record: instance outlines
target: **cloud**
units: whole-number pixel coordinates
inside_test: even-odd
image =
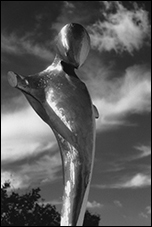
[[[65,9],[71,10],[69,9],[75,9],[75,8],[74,4],[68,1],[64,1],[64,5]]]
[[[146,146],[142,145],[140,146],[135,146],[135,149],[139,151],[140,151],[140,154],[136,157],[139,158],[143,158],[151,155],[151,147],[150,146]]]
[[[143,212],[139,213],[139,215],[140,217],[148,219],[151,214],[151,206],[147,206]]]
[[[95,104],[99,112],[100,117],[97,121],[97,129],[102,130],[114,127],[120,125],[126,125],[125,118],[128,114],[132,114],[137,113],[135,114],[149,113],[151,110],[151,85],[150,70],[145,68],[142,66],[133,66],[126,69],[125,75],[118,79],[110,79],[102,78],[102,75],[98,75],[95,79],[90,77],[88,83],[88,88],[92,96],[94,104]]]
[[[83,68],[76,72],[78,75],[86,84],[93,101],[99,112],[99,119],[96,121],[98,130],[105,130],[114,128],[119,126],[126,125],[132,125],[132,123],[126,121],[126,117],[131,114],[143,114],[151,112],[151,68],[147,65],[134,65],[127,68],[121,71],[114,66],[110,64],[105,64],[101,58],[97,55],[91,53],[86,63]]]
[[[91,39],[92,47],[99,50],[100,52],[104,50],[108,51],[115,50],[115,52],[119,52],[128,51],[132,55],[134,50],[138,50],[145,44],[150,44],[150,34],[151,28],[148,19],[148,12],[136,6],[131,11],[126,8],[118,1],[108,3],[107,1],[102,1],[105,7],[101,10],[102,18],[104,15],[104,21],[99,20],[92,25],[88,27],[90,34]]]
[[[57,18],[55,22],[52,23],[51,29],[53,29],[58,33],[64,25],[71,22],[72,21],[74,21],[74,17],[76,16],[74,13],[74,11],[75,7],[73,3],[69,3],[68,1],[64,1],[63,4],[60,14]]]
[[[36,43],[32,40],[26,35],[22,37],[18,37],[15,33],[7,34],[2,33],[1,38],[1,49],[2,53],[6,53],[15,55],[19,55],[30,54],[40,58],[44,60],[49,61],[53,59],[54,55],[48,48],[47,49],[43,43],[43,46],[37,43]]]
[[[142,212],[139,214],[140,217],[148,219],[146,218],[148,218],[147,214],[146,214]]]
[[[73,2],[66,1],[62,2],[63,6],[61,7],[61,11],[59,16],[57,17],[56,21],[52,23],[51,29],[52,29],[58,33],[65,24],[70,23],[79,23],[83,25],[86,22],[90,19],[90,15],[88,11],[88,8],[83,6],[85,3],[78,1],[80,2]]]
[[[120,201],[116,200],[113,201],[116,207],[122,207],[122,205]]]
[[[87,204],[87,208],[93,209],[96,208],[101,208],[103,205],[102,204],[95,201],[91,202],[88,201]]]
[[[2,184],[8,180],[11,182],[11,186],[16,189],[21,188],[26,188],[30,186],[33,186],[43,184],[49,181],[50,182],[60,178],[57,174],[61,169],[61,158],[59,153],[58,153],[51,155],[49,153],[43,155],[39,158],[35,157],[33,161],[28,163],[27,159],[25,159],[24,163],[20,165],[19,164],[15,167],[6,168],[6,170],[2,170],[1,179],[1,184]]]
[[[11,187],[15,188],[19,188],[21,184],[21,178],[17,176],[16,175],[14,179],[14,177],[12,173],[13,172],[7,171],[1,171],[1,185],[2,185],[6,182],[8,181],[11,182]]]
[[[120,187],[125,188],[135,188],[146,187],[151,185],[151,180],[150,176],[139,173],[137,174],[130,179],[120,185]]]
[[[135,175],[130,177],[126,176],[122,177],[124,178],[119,179],[119,181],[115,183],[107,185],[102,185],[102,184],[97,185],[93,185],[93,187],[101,189],[108,189],[106,188],[113,189],[124,189],[131,188],[129,189],[143,188],[151,186],[151,178],[150,173],[146,174],[142,173],[138,173]]]
[[[41,152],[46,149],[50,149],[54,147],[56,143],[56,141],[54,135],[52,131],[41,119],[34,111],[29,105],[24,108],[20,109],[19,109],[13,112],[2,112],[1,119],[1,138],[2,142],[1,147],[2,152],[1,157],[2,161],[13,161],[27,157],[33,154],[33,153],[37,153]],[[22,97],[19,101],[24,103],[25,101],[24,97]],[[15,104],[13,101],[11,105]]]
[[[147,214],[149,214],[150,216],[151,212],[151,206],[147,206],[146,208]]]
[[[131,162],[132,161],[140,159],[145,158],[151,155],[151,146],[147,145],[149,146],[143,145],[139,145],[141,146],[133,146],[135,147],[132,147],[136,149],[136,153],[134,155],[134,153],[132,154],[131,152],[131,155],[127,155],[127,157],[122,157],[121,162],[122,160],[122,163],[125,161]]]

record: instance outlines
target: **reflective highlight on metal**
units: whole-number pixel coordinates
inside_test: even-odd
[[[56,40],[56,44],[58,53],[61,58],[67,63],[71,64],[76,68],[80,67],[83,64],[87,57],[90,49],[90,38],[88,34],[84,28],[81,25],[72,23],[74,24],[68,24],[63,27],[60,32]]]
[[[64,188],[62,213],[61,214],[61,226],[79,226],[83,225],[83,219],[86,208],[90,185],[91,178],[94,159],[95,129],[95,117],[98,117],[98,113],[93,105],[87,89],[84,83],[76,76],[74,69],[82,65],[86,58],[89,51],[89,37],[85,29],[80,24],[67,24],[61,31],[57,39],[57,49],[58,51],[54,61],[47,69],[37,74],[25,77],[13,72],[8,72],[8,80],[11,86],[17,88],[22,91],[39,116],[51,127],[57,139],[61,154],[63,168]]]

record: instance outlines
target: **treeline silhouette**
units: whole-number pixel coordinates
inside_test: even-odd
[[[30,192],[19,195],[19,193],[14,190],[15,191],[10,191],[10,182],[6,182],[2,185],[1,190],[1,226],[60,226],[60,213],[57,211],[55,206],[48,203],[49,204],[45,204],[39,200],[44,201],[41,197],[40,192],[40,188],[31,189]],[[99,226],[100,218],[100,216],[95,214],[91,214],[87,209],[86,211],[83,226]]]

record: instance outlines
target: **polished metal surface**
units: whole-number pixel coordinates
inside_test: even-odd
[[[72,23],[74,24],[68,24],[63,27],[60,32],[56,40],[57,51],[60,57],[67,63],[71,64],[76,68],[80,67],[83,64],[87,57],[90,49],[90,38],[88,34],[84,28],[81,25]]]
[[[76,76],[74,69],[82,65],[87,57],[89,50],[89,37],[85,29],[81,25],[75,24],[67,24],[61,31],[56,41],[57,45],[57,54],[53,63],[45,70],[37,74],[24,77],[13,72],[8,72],[8,80],[11,86],[21,90],[37,113],[52,129],[57,139],[61,154],[63,169],[64,185],[63,204],[61,216],[61,226],[71,226],[82,225],[87,202],[93,165],[94,155],[95,133],[95,117],[98,115],[96,109],[94,112],[94,107],[87,89],[84,83]]]

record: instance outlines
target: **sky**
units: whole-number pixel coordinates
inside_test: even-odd
[[[20,193],[25,192],[34,187],[40,187],[42,197],[45,201],[56,205],[57,209],[61,210],[63,188],[62,167],[59,150],[55,137],[49,126],[40,119],[21,92],[9,86],[7,79],[7,71],[14,71],[24,76],[37,73],[48,67],[52,62],[55,55],[54,40],[60,30],[65,24],[73,22],[82,24],[89,33],[91,41],[91,49],[85,64],[76,72],[80,79],[85,82],[93,101],[99,112],[100,116],[96,123],[96,145],[94,167],[87,207],[92,213],[101,214],[100,226],[151,226],[151,220],[151,10],[151,1],[25,1],[1,1],[1,145],[2,183],[10,179],[13,189],[19,189]]]

